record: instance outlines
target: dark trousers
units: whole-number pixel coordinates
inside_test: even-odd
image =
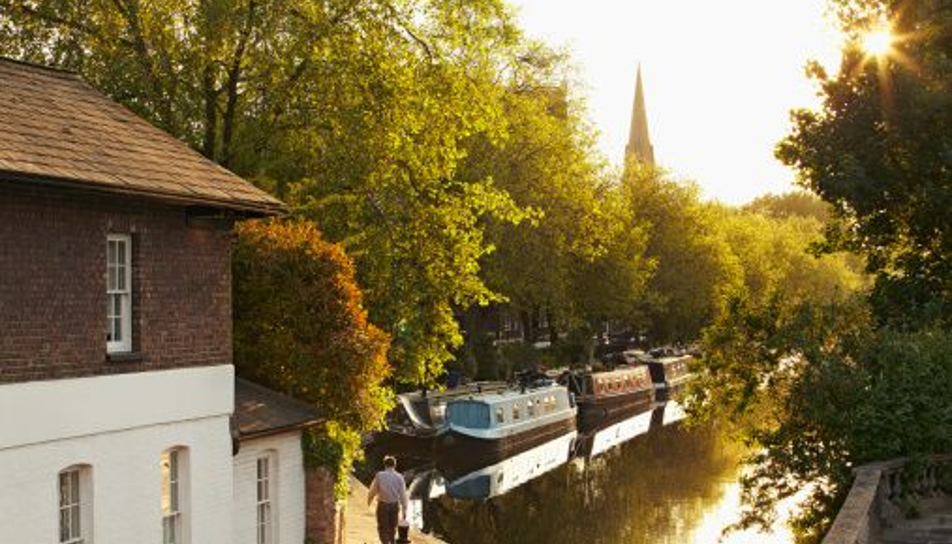
[[[395,540],[395,533],[398,523],[399,505],[396,503],[390,503],[378,502],[376,510],[376,516],[378,533],[381,544],[394,544]]]

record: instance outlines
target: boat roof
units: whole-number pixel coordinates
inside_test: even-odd
[[[543,395],[568,390],[563,386],[555,384],[547,386],[526,389],[524,392],[520,389],[507,389],[500,391],[482,393],[456,399],[450,402],[469,402],[490,404],[491,405],[524,399],[534,396]]]
[[[690,355],[681,355],[677,356],[672,356],[657,358],[649,362],[654,363],[669,364],[681,361],[685,361],[694,358]]]
[[[614,374],[622,375],[634,373],[643,373],[648,371],[647,366],[641,365],[634,366],[618,367],[611,370],[598,371],[594,371],[590,373],[593,376],[603,377],[616,375]]]

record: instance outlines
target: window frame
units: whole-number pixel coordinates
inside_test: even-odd
[[[131,353],[133,344],[132,339],[133,334],[132,326],[132,236],[128,234],[118,234],[112,233],[107,235],[106,261],[107,335],[106,350],[108,354],[119,353]],[[110,248],[113,244],[120,244],[124,249],[123,259],[111,260]],[[111,284],[112,270],[120,266],[123,268],[121,286]],[[120,331],[120,340],[113,340],[113,331],[114,321],[118,316]],[[115,306],[114,299],[115,295],[119,297],[119,316],[114,313]],[[119,284],[119,274],[115,274],[115,278]]]
[[[273,452],[269,451],[257,457],[255,465],[256,473],[256,544],[278,544],[277,517],[277,505],[276,494],[277,486],[276,457]],[[262,466],[265,468],[262,474]]]
[[[91,544],[93,536],[92,525],[92,484],[91,467],[87,465],[73,465],[60,471],[57,475],[58,517],[59,534],[58,543],[63,544]],[[65,494],[63,489],[64,481],[68,483],[68,490]],[[69,526],[64,535],[64,518]],[[70,502],[64,504],[64,498]]]
[[[160,493],[160,508],[162,519],[162,544],[188,544],[189,540],[188,527],[188,460],[186,448],[171,448],[162,453],[160,459],[161,480]],[[166,458],[169,464],[167,470],[165,466]]]

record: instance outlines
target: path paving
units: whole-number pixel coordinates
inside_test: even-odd
[[[375,544],[379,542],[377,535],[375,514],[373,508],[367,506],[367,487],[355,478],[351,478],[350,491],[346,508],[344,527],[344,544]],[[413,529],[410,533],[409,539],[412,544],[447,544],[441,540]]]
[[[920,518],[905,520],[897,527],[885,530],[882,535],[884,544],[952,544],[952,512],[943,512],[924,515]]]

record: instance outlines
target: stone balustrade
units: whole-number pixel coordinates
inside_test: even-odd
[[[823,544],[879,544],[882,529],[899,524],[912,509],[919,513],[948,507],[947,482],[942,481],[942,471],[952,469],[952,454],[941,454],[927,457],[923,463],[903,458],[864,465],[854,470],[855,479],[849,494],[831,528],[823,540]]]

